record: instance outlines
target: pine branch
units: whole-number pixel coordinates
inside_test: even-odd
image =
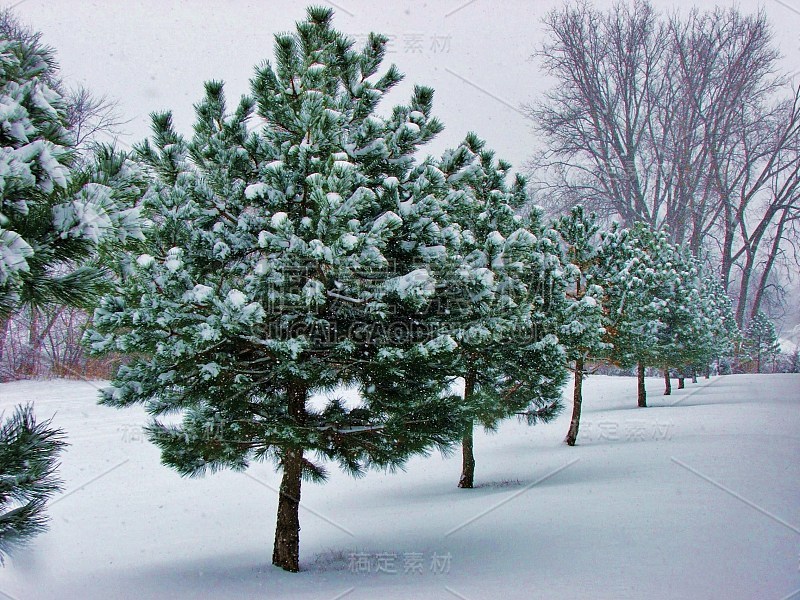
[[[61,482],[55,475],[58,455],[66,445],[63,430],[51,428],[51,420],[37,423],[34,417],[32,405],[17,407],[11,417],[7,418],[0,429],[0,511],[0,561],[16,547],[23,545],[45,528],[47,520],[44,511],[46,501],[54,494],[61,490]]]

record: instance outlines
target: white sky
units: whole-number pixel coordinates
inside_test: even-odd
[[[241,0],[136,0],[22,0],[14,9],[23,21],[44,34],[45,41],[55,48],[66,81],[84,84],[96,94],[118,99],[123,116],[130,119],[124,141],[130,144],[148,135],[150,111],[172,109],[179,130],[189,133],[193,119],[192,104],[202,98],[204,80],[224,79],[230,106],[246,91],[254,65],[272,56],[273,33],[293,29],[294,22],[304,17],[306,2]],[[388,113],[391,105],[406,101],[415,82],[435,88],[435,111],[447,129],[428,148],[432,155],[457,144],[469,130],[474,130],[504,157],[518,167],[530,154],[537,140],[528,120],[515,108],[533,100],[551,84],[531,55],[544,38],[540,18],[560,0],[499,2],[490,0],[467,0],[385,2],[354,0],[337,0],[335,25],[341,30],[362,40],[372,30],[392,36],[393,43],[386,62],[395,62],[407,78],[380,107]],[[782,67],[788,72],[800,69],[800,0],[768,0],[764,3],[718,1],[678,2],[655,0],[655,6],[669,10],[737,4],[743,12],[752,12],[763,6],[775,30],[776,43],[785,57]],[[609,0],[598,0],[597,5],[609,5]]]

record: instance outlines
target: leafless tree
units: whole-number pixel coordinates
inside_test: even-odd
[[[709,232],[709,239],[723,240],[719,248],[721,277],[736,299],[736,318],[741,328],[747,317],[757,313],[768,290],[777,263],[790,259],[785,249],[790,243],[790,235],[800,214],[800,87],[791,99],[780,103],[773,109],[756,113],[743,107],[731,135],[714,149],[710,168],[714,178],[713,187],[717,194],[720,218]]]
[[[27,306],[2,323],[0,329],[0,382],[12,380],[50,376],[81,378],[108,378],[119,360],[112,356],[99,359],[87,357],[80,340],[88,324],[88,317],[85,311],[75,308],[49,305],[42,308]]]
[[[70,88],[67,93],[68,101],[67,117],[71,130],[75,137],[75,144],[80,154],[88,154],[97,143],[113,140],[124,134],[123,127],[131,121],[122,117],[119,109],[118,102],[105,95],[96,95],[82,85]]]
[[[799,90],[791,90],[775,70],[779,56],[764,12],[744,16],[738,10],[717,8],[709,12],[691,11],[687,16],[658,14],[646,0],[619,4],[604,12],[582,1],[550,12],[543,20],[551,36],[538,53],[546,71],[560,82],[541,101],[527,108],[547,146],[529,165],[538,202],[560,209],[581,202],[596,211],[629,224],[641,220],[657,228],[668,227],[677,243],[686,244],[695,256],[706,256],[715,262],[726,287],[736,298],[739,324],[758,311],[775,280],[776,265],[788,264],[787,241],[798,215],[798,129],[800,117]]]
[[[549,194],[560,201],[591,200],[592,208],[601,213],[618,215],[627,223],[641,219],[656,226],[658,207],[663,201],[662,191],[656,186],[655,161],[645,148],[653,146],[648,125],[649,116],[654,114],[653,102],[658,95],[659,73],[667,46],[666,30],[649,4],[617,5],[609,13],[602,13],[585,3],[548,13],[545,22],[551,33],[551,39],[539,53],[546,71],[560,80],[560,84],[547,94],[544,101],[528,109],[549,144],[536,165],[556,176],[542,180]]]

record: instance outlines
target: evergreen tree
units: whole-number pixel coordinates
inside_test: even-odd
[[[603,288],[595,283],[601,273],[598,263],[599,235],[600,226],[594,213],[586,214],[582,206],[578,205],[554,224],[560,236],[569,287],[565,295],[565,302],[559,329],[559,339],[565,347],[567,359],[572,362],[574,375],[573,400],[573,410],[568,433],[565,440],[568,445],[574,446],[578,437],[583,396],[582,389],[587,361],[600,359],[611,349],[611,345],[603,340],[606,333],[603,305]]]
[[[800,373],[800,348],[796,347],[790,356],[788,368],[788,372],[793,373]]]
[[[451,370],[465,381],[462,405],[464,420],[462,444],[462,470],[458,487],[472,489],[474,482],[473,428],[476,422],[491,430],[503,419],[515,414],[524,416],[530,424],[551,419],[561,411],[561,389],[565,375],[562,363],[562,352],[550,316],[563,291],[559,273],[561,265],[552,233],[542,226],[539,214],[535,212],[525,219],[516,212],[527,203],[526,183],[520,175],[509,185],[507,181],[511,166],[495,156],[475,134],[469,134],[461,145],[443,156],[439,166],[451,188],[446,205],[449,220],[447,273],[441,277],[446,280],[444,311],[439,317],[445,329],[457,342],[456,361]]]
[[[756,373],[761,373],[763,362],[773,360],[777,357],[780,352],[780,347],[774,324],[762,311],[758,311],[751,320],[744,335],[743,346],[743,350],[748,360],[755,362],[755,369]]]
[[[70,136],[66,127],[65,110],[60,98],[46,83],[47,76],[55,69],[53,55],[39,46],[3,38],[0,42],[0,94],[3,110],[0,132],[0,318],[8,317],[19,303],[23,278],[36,266],[34,255],[39,241],[48,242],[56,238],[52,210],[59,200],[54,193],[56,189],[66,189],[68,180]]]
[[[638,384],[638,407],[646,407],[645,367],[661,364],[663,360],[663,352],[659,345],[667,326],[662,319],[676,288],[677,275],[670,261],[673,255],[673,250],[666,233],[653,230],[642,222],[626,229],[615,226],[603,234],[598,263],[602,266],[601,280],[605,294],[605,304],[608,321],[605,341],[613,345],[609,360],[623,367],[636,365]]]
[[[4,420],[0,432],[0,565],[14,548],[25,544],[35,535],[45,529],[47,519],[44,511],[47,500],[55,493],[61,490],[61,484],[56,475],[57,457],[65,445],[63,431],[52,428],[50,421],[36,423],[31,405],[17,407],[12,416]]]
[[[728,359],[734,355],[737,348],[741,343],[741,334],[737,325],[731,301],[720,281],[714,276],[704,272],[702,279],[701,291],[702,303],[701,309],[704,326],[704,335],[697,342],[696,365],[704,369],[708,378],[711,363],[716,361],[719,371],[719,363],[723,358]]]
[[[700,360],[709,343],[706,338],[712,332],[705,319],[702,294],[701,271],[696,260],[683,249],[670,245],[664,245],[660,250],[662,257],[666,260],[664,266],[667,285],[662,288],[660,296],[666,301],[659,318],[663,325],[659,333],[658,349],[665,380],[665,395],[669,395],[671,391],[670,370],[676,368],[679,375],[679,388],[683,388],[684,375],[688,366],[694,365]]]
[[[51,84],[58,79],[53,52],[40,43],[38,34],[9,35],[8,13],[2,13],[3,25],[0,29],[0,331],[4,332],[9,317],[25,305],[33,311],[50,304],[88,307],[105,284],[108,271],[100,265],[102,252],[109,252],[118,242],[142,237],[137,210],[125,204],[135,176],[123,156],[104,148],[99,159],[90,163],[79,173],[72,172],[74,137],[69,128],[68,106]],[[15,539],[26,539],[42,528],[45,498],[57,488],[52,473],[54,457],[61,446],[59,431],[35,423],[31,407],[20,407],[3,425],[4,449],[0,455],[0,471],[4,476],[1,503],[20,502],[4,516],[2,552],[6,552]]]
[[[6,39],[0,40],[0,95],[3,121],[0,130],[0,319],[6,318],[25,304],[39,306],[49,303],[89,306],[104,282],[107,274],[97,265],[86,264],[95,257],[98,245],[131,238],[141,238],[137,210],[125,204],[122,192],[106,184],[102,179],[120,177],[125,159],[104,148],[104,158],[89,165],[77,176],[71,171],[74,137],[68,128],[67,107],[62,97],[48,85],[56,69],[53,54],[35,38],[30,42]],[[111,164],[107,159],[116,164],[116,172],[101,174],[102,168]]]
[[[243,470],[253,461],[272,460],[282,470],[273,563],[289,572],[299,570],[299,505],[302,479],[324,480],[324,461],[331,460],[356,476],[367,466],[397,468],[412,454],[446,447],[461,436],[462,418],[452,396],[442,393],[449,374],[442,369],[457,343],[446,333],[415,327],[436,294],[435,256],[447,229],[440,191],[443,183],[429,161],[417,164],[413,154],[443,128],[431,114],[432,89],[416,86],[410,104],[395,107],[387,118],[374,114],[380,99],[402,79],[395,66],[378,74],[388,38],[371,33],[363,50],[332,28],[332,11],[313,7],[294,33],[275,36],[275,62],[259,66],[251,83],[251,93],[229,114],[221,82],[207,82],[205,98],[197,104],[194,134],[189,140],[175,132],[169,113],[153,115],[153,138],[137,148],[155,182],[143,199],[151,222],[147,249],[116,292],[105,297],[95,313],[95,328],[88,336],[94,351],[128,353],[131,362],[121,367],[100,402],[117,408],[142,403],[154,417],[147,434],[161,449],[163,462],[189,477],[224,468]],[[308,402],[312,393],[327,394],[341,385],[357,385],[363,401],[354,407],[332,397],[323,408]],[[160,417],[178,412],[180,424],[165,424]],[[253,112],[261,125],[252,130]]]

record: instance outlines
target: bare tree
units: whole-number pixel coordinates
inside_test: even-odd
[[[28,378],[47,376],[86,378],[108,378],[119,361],[119,356],[110,356],[102,358],[87,357],[80,340],[89,323],[86,312],[78,308],[50,305],[40,308],[28,306],[19,311],[0,325],[0,382]]]
[[[685,17],[658,14],[646,0],[601,11],[583,2],[552,11],[543,19],[551,37],[538,52],[544,67],[560,84],[528,109],[547,145],[530,163],[538,201],[561,209],[579,202],[604,215],[620,219],[627,225],[641,220],[656,228],[668,227],[676,243],[687,245],[694,255],[716,261],[727,290],[736,291],[737,319],[741,327],[749,314],[756,314],[774,279],[776,264],[787,261],[786,243],[798,214],[798,130],[800,115],[797,90],[785,100],[786,82],[775,74],[778,55],[764,12],[743,16],[738,10],[717,8],[709,12],[692,11]]]
[[[76,147],[81,154],[88,154],[99,142],[114,140],[125,133],[123,127],[131,121],[122,117],[119,108],[118,102],[105,95],[99,95],[94,94],[81,84],[68,90],[68,112],[67,116],[70,128],[75,137]]]
[[[784,250],[794,223],[800,215],[800,88],[796,88],[791,99],[780,103],[769,111],[763,110],[757,113],[743,106],[733,134],[715,148],[711,165],[721,216],[710,236],[721,230],[720,265],[722,282],[729,287],[736,286],[736,319],[741,328],[748,317],[756,314],[767,291],[775,266],[785,255]]]
[[[663,192],[656,183],[656,160],[646,149],[654,146],[648,121],[655,111],[653,103],[659,93],[660,72],[667,45],[666,30],[649,4],[637,3],[631,7],[618,3],[609,13],[602,13],[585,3],[550,12],[544,20],[553,37],[540,51],[544,69],[560,80],[561,84],[547,94],[544,101],[528,109],[549,145],[536,165],[556,175],[545,181],[548,193],[572,202],[578,199],[601,214],[617,214],[627,225],[641,219],[651,225],[658,225],[658,207],[663,203]]]
[[[74,144],[79,156],[90,153],[98,142],[103,139],[111,140],[123,134],[123,127],[131,120],[123,118],[120,112],[118,102],[106,95],[97,95],[82,85],[70,86],[57,74],[59,70],[55,69],[46,71],[45,75],[48,85],[66,99],[68,125],[74,136]],[[47,47],[42,40],[42,34],[25,25],[11,9],[1,9],[0,14],[0,37],[4,39],[22,41],[35,46]]]

